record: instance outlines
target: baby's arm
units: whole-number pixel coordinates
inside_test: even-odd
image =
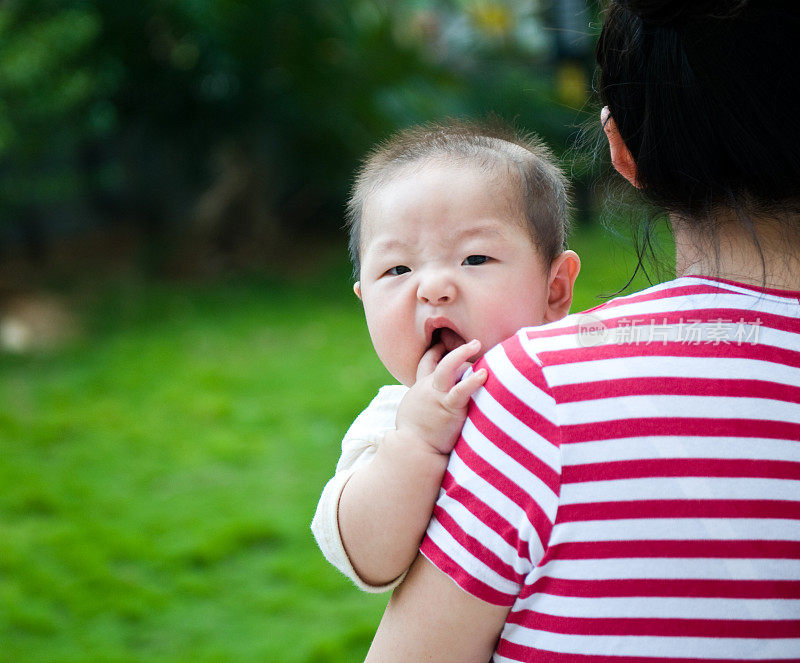
[[[385,585],[406,570],[414,559],[432,512],[449,456],[464,423],[470,397],[485,381],[487,372],[483,369],[458,382],[458,378],[468,367],[467,359],[480,351],[479,341],[473,341],[445,355],[442,345],[433,346],[423,357],[418,368],[417,379],[402,401],[398,410],[396,430],[387,432],[372,462],[356,471],[344,487],[339,503],[339,526],[343,543],[352,564],[361,579],[372,585]]]
[[[349,578],[361,589],[368,592],[380,592],[392,589],[398,582],[380,586],[370,585],[362,581],[352,566],[341,539],[338,510],[341,493],[354,472],[371,462],[386,433],[396,427],[397,412],[402,399],[408,391],[408,387],[397,384],[381,387],[377,394],[369,404],[356,418],[348,429],[342,441],[342,453],[336,465],[336,471],[324,487],[311,524],[311,530],[325,558],[337,569]]]

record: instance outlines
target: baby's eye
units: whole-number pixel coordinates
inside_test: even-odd
[[[398,276],[411,271],[407,266],[403,265],[398,265],[387,270],[386,274],[394,276]]]
[[[486,263],[491,258],[485,255],[470,255],[463,261],[462,265],[468,265],[472,266],[479,265]]]

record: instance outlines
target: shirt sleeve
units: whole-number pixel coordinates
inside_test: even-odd
[[[391,590],[401,582],[405,574],[385,585],[368,585],[358,576],[350,561],[341,538],[338,519],[339,499],[347,482],[356,470],[371,462],[386,432],[395,428],[396,413],[400,403],[408,388],[401,385],[389,385],[381,388],[376,396],[366,409],[360,413],[348,430],[342,442],[342,453],[333,476],[324,488],[311,524],[311,530],[325,558],[336,568],[348,577],[363,591],[377,593]]]
[[[466,591],[487,602],[504,606],[513,605],[528,576],[541,560],[547,547],[558,507],[561,468],[560,433],[557,425],[555,401],[545,381],[541,366],[534,354],[528,352],[525,335],[523,331],[488,352],[475,368],[486,367],[489,373],[486,383],[473,397],[462,434],[451,456],[434,512],[420,551]]]

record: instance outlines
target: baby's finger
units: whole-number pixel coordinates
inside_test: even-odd
[[[466,372],[470,368],[472,368],[473,364],[472,362],[464,362],[455,372],[456,379],[455,382],[461,379],[461,378]]]
[[[418,365],[416,379],[419,380],[424,377],[433,373],[442,358],[445,354],[445,346],[441,343],[437,343],[432,346],[423,354]]]
[[[433,373],[433,385],[436,390],[446,392],[450,390],[466,369],[465,364],[469,358],[476,354],[480,349],[480,343],[476,338],[471,341],[456,348],[447,354],[440,360]]]
[[[444,400],[445,406],[452,410],[459,410],[465,408],[468,404],[471,397],[486,381],[488,373],[484,367],[474,373],[468,376],[455,385],[448,393]]]

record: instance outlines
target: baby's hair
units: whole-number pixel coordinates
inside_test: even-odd
[[[548,265],[564,249],[568,227],[567,180],[549,148],[535,134],[520,134],[496,119],[482,123],[454,120],[412,127],[398,132],[372,149],[357,172],[346,210],[346,225],[349,231],[349,249],[356,280],[360,271],[361,230],[363,210],[368,197],[387,183],[406,166],[423,165],[431,161],[474,164],[483,169],[495,173],[498,166],[504,166],[518,176],[518,186],[527,228],[542,257]]]

